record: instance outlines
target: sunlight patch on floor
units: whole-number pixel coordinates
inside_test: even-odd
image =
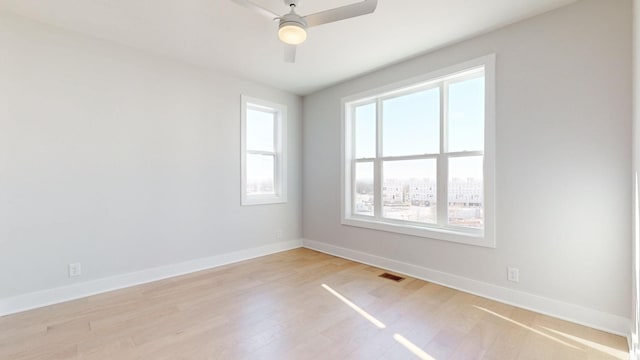
[[[374,317],[352,302],[330,287],[326,284],[322,284],[322,287],[329,292],[346,304],[358,313],[377,327],[381,329],[386,328],[386,325]]]
[[[568,339],[601,352],[619,359],[628,359],[629,354],[623,351],[612,348],[595,342],[572,335],[562,332],[544,326],[540,326],[548,331]]]
[[[521,327],[534,333],[541,336],[563,345],[577,350],[584,350],[582,349],[548,334],[536,329],[516,321],[507,317],[494,312],[485,308],[473,305],[474,307],[482,311],[486,312],[499,318]]]
[[[423,360],[436,360],[417,346],[403,336],[397,333],[393,335],[393,337],[396,341],[402,345],[419,358]]]

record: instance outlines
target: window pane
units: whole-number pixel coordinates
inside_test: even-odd
[[[275,115],[274,113],[252,109],[247,109],[246,117],[246,132],[247,150],[268,151],[274,151],[274,137]]]
[[[374,158],[376,155],[376,103],[355,107],[355,158]]]
[[[448,192],[448,221],[450,225],[454,225],[475,228],[483,228],[484,221],[483,206],[483,156],[450,158],[448,163],[449,167]]]
[[[451,84],[448,86],[448,132],[449,136],[448,151],[451,152],[479,150],[484,150],[484,120],[485,108],[484,85],[484,76]]]
[[[275,179],[275,157],[271,155],[247,154],[246,163],[246,173],[247,178],[246,191],[247,195],[275,194],[274,177]]]
[[[418,160],[388,161],[383,162],[383,216],[387,218],[428,223],[436,223],[437,176],[437,163],[435,159],[422,159]]]
[[[374,216],[374,167],[373,162],[367,162],[365,163],[356,163],[355,170],[355,175],[354,208],[353,212],[356,214]]]
[[[435,88],[390,99],[383,102],[383,156],[395,156],[429,154],[439,153],[440,109],[440,88]]]

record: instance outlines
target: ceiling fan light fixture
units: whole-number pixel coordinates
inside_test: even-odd
[[[290,45],[298,45],[302,43],[306,40],[307,36],[306,30],[307,24],[305,20],[294,12],[292,8],[292,12],[281,17],[280,19],[278,35],[279,39],[283,42]]]
[[[294,23],[288,23],[280,26],[278,34],[280,40],[287,44],[294,45],[298,45],[302,43],[306,40],[307,36],[306,30],[298,24]]]

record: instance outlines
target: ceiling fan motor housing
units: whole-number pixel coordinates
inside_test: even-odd
[[[291,25],[300,27],[304,29],[308,28],[307,27],[307,22],[302,17],[295,13],[289,13],[280,17],[279,27],[281,28],[285,26]]]

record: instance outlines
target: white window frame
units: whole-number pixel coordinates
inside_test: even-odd
[[[255,205],[285,203],[287,202],[287,168],[286,149],[287,127],[287,107],[284,105],[244,95],[241,96],[241,205]],[[246,137],[247,131],[247,110],[251,108],[263,111],[272,112],[274,115],[274,152],[269,152],[248,150]],[[246,159],[248,153],[263,154],[274,155],[274,194],[247,194],[247,164]]]
[[[491,54],[397,83],[348,96],[342,99],[342,141],[341,216],[342,224],[347,225],[473,245],[496,248],[495,225],[495,54]],[[377,216],[360,215],[353,213],[352,185],[354,181],[355,158],[353,126],[354,116],[352,112],[356,106],[374,102],[379,102],[383,99],[436,86],[450,79],[458,80],[467,73],[475,71],[484,66],[485,89],[484,151],[476,152],[442,153],[443,135],[446,130],[441,122],[441,150],[439,154],[401,157],[393,157],[394,160],[413,159],[438,159],[438,224],[444,223],[440,217],[446,217],[447,212],[442,210],[448,206],[447,186],[442,186],[443,179],[447,179],[447,159],[456,156],[471,156],[481,154],[484,158],[483,169],[484,199],[484,229],[478,229],[403,221],[383,218],[381,214],[381,203],[382,187],[379,169],[374,175],[374,190]],[[364,160],[379,162],[384,158],[377,148],[376,158]],[[446,111],[443,101],[447,94],[441,94],[441,114]],[[381,129],[377,126],[377,143],[381,141]],[[380,107],[378,106],[377,124],[380,120]],[[380,169],[381,165],[373,168]]]

